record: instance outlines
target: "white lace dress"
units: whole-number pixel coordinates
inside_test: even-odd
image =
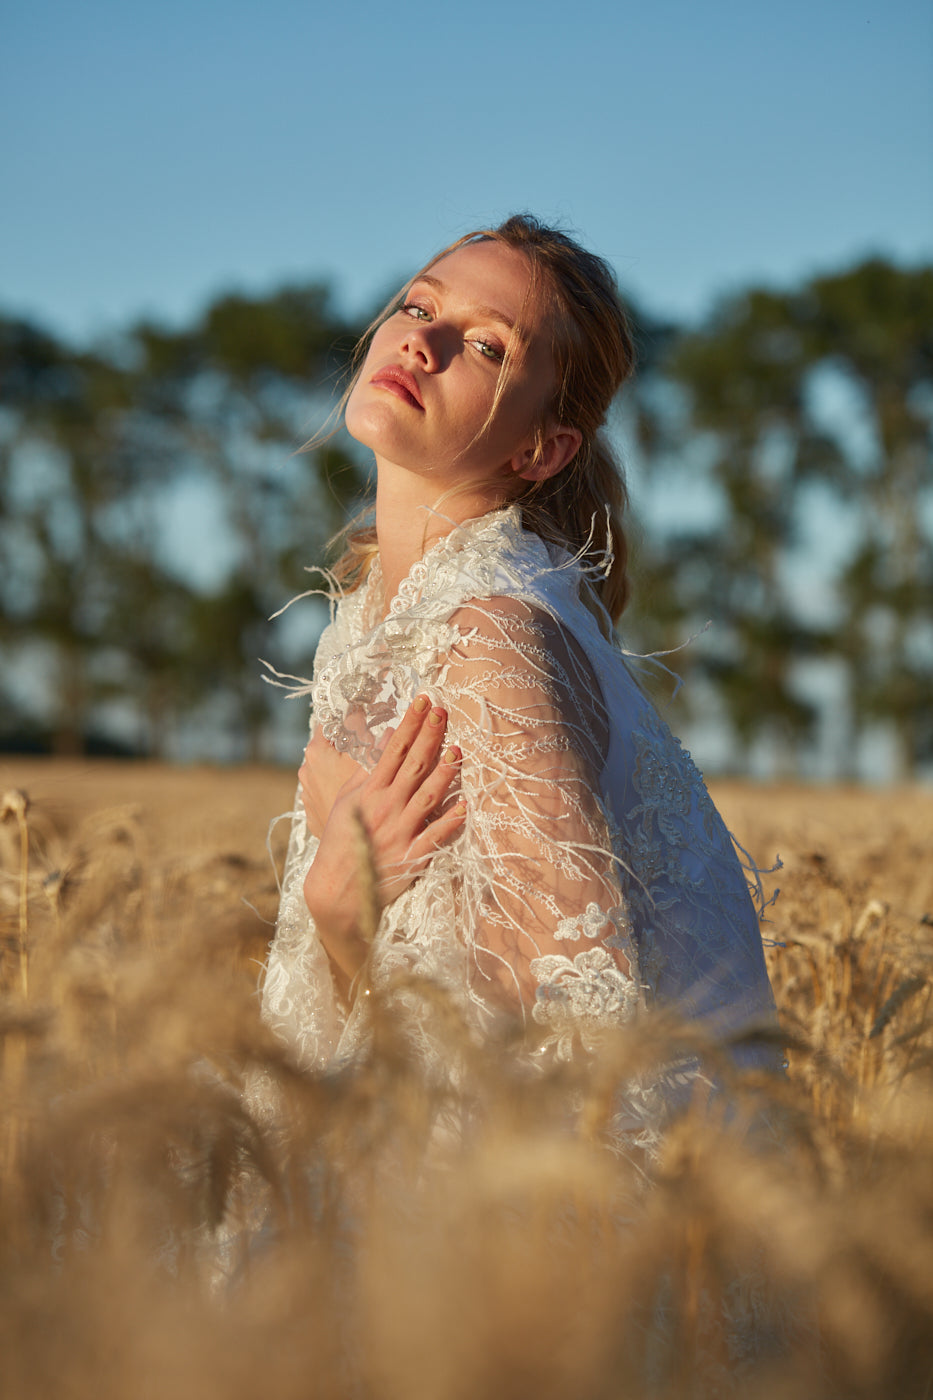
[[[522,528],[519,509],[512,506],[457,527],[416,563],[382,618],[383,588],[377,559],[363,587],[341,599],[318,647],[311,691],[313,718],[329,741],[368,768],[375,762],[379,741],[417,694],[425,693],[448,711],[448,739],[462,748],[461,785],[467,805],[466,827],[380,919],[368,972],[373,987],[405,972],[441,985],[481,1030],[508,1004],[538,1024],[545,1045],[564,1058],[599,1029],[628,1021],[656,1002],[665,1002],[727,1034],[774,1013],[748,878],[697,769],[642,692],[617,644],[607,639],[593,611],[580,600],[581,565]],[[279,914],[264,985],[263,1014],[306,1068],[345,1063],[367,1042],[367,998],[359,996],[349,1009],[336,992],[327,959],[303,900],[302,884],[317,847],[296,802]]]

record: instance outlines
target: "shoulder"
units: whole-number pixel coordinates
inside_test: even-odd
[[[607,643],[598,623],[581,598],[585,577],[577,560],[522,527],[520,512],[513,506],[458,526],[434,546],[413,569],[390,608],[390,631],[400,624],[451,623],[457,630],[474,632],[491,640],[504,632],[525,633],[539,641],[570,634]]]
[[[448,621],[455,638],[445,655],[439,682],[439,697],[453,700],[457,709],[475,710],[474,718],[481,727],[496,730],[506,718],[515,733],[546,729],[563,734],[562,747],[574,734],[576,746],[587,754],[597,772],[609,743],[608,716],[601,685],[585,649],[564,622],[532,599],[508,594],[464,601]]]
[[[566,556],[561,553],[560,560],[539,537],[523,529],[519,509],[510,507],[458,524],[432,546],[423,558],[414,565],[390,607],[393,612],[406,612],[412,608],[452,607],[468,599],[488,599],[505,596],[526,596],[553,585],[552,575]]]
[[[462,600],[452,611],[448,620],[459,640],[458,649],[485,648],[493,651],[514,652],[530,667],[548,665],[549,661],[562,657],[570,650],[579,654],[582,664],[584,660],[583,650],[575,640],[572,627],[565,618],[548,607],[545,600],[533,594],[500,593],[483,598],[472,597]]]

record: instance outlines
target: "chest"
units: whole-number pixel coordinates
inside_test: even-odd
[[[448,622],[415,615],[389,619],[366,631],[364,612],[341,647],[328,647],[325,634],[316,667],[312,694],[314,718],[323,736],[339,754],[345,754],[368,769],[375,760],[374,755],[388,728],[396,724],[401,714],[420,692],[431,694],[442,684],[447,655],[461,633]]]

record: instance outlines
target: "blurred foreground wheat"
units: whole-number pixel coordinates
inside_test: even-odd
[[[915,795],[902,831],[867,830],[862,845],[815,826],[802,805],[760,809],[753,845],[794,854],[770,932],[772,977],[790,1044],[788,1081],[735,1084],[736,1120],[765,1117],[780,1129],[778,1147],[693,1115],[671,1127],[657,1163],[614,1154],[604,1145],[607,1114],[627,1078],[665,1056],[665,1025],[608,1042],[599,1068],[531,1072],[511,1041],[475,1048],[441,999],[423,987],[425,1012],[445,1025],[458,1088],[427,1082],[385,1008],[376,1007],[374,1051],[359,1067],[329,1076],[300,1074],[260,1024],[255,986],[275,903],[274,880],[260,853],[231,852],[205,802],[200,837],[172,850],[154,837],[145,799],[66,818],[14,788],[0,795],[0,980],[0,1383],[4,1397],[130,1397],[413,1400],[527,1397],[552,1400],[635,1400],[736,1394],[759,1397],[921,1397],[933,1394],[933,869],[933,802]],[[256,1076],[275,1087],[280,1109],[274,1124],[249,1109]],[[755,1346],[746,1349],[736,1315],[755,1317]]]

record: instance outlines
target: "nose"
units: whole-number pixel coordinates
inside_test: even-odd
[[[410,324],[406,325],[400,348],[406,352],[418,366],[428,373],[435,373],[441,368],[442,358],[442,340],[437,322],[425,322],[412,318]]]

